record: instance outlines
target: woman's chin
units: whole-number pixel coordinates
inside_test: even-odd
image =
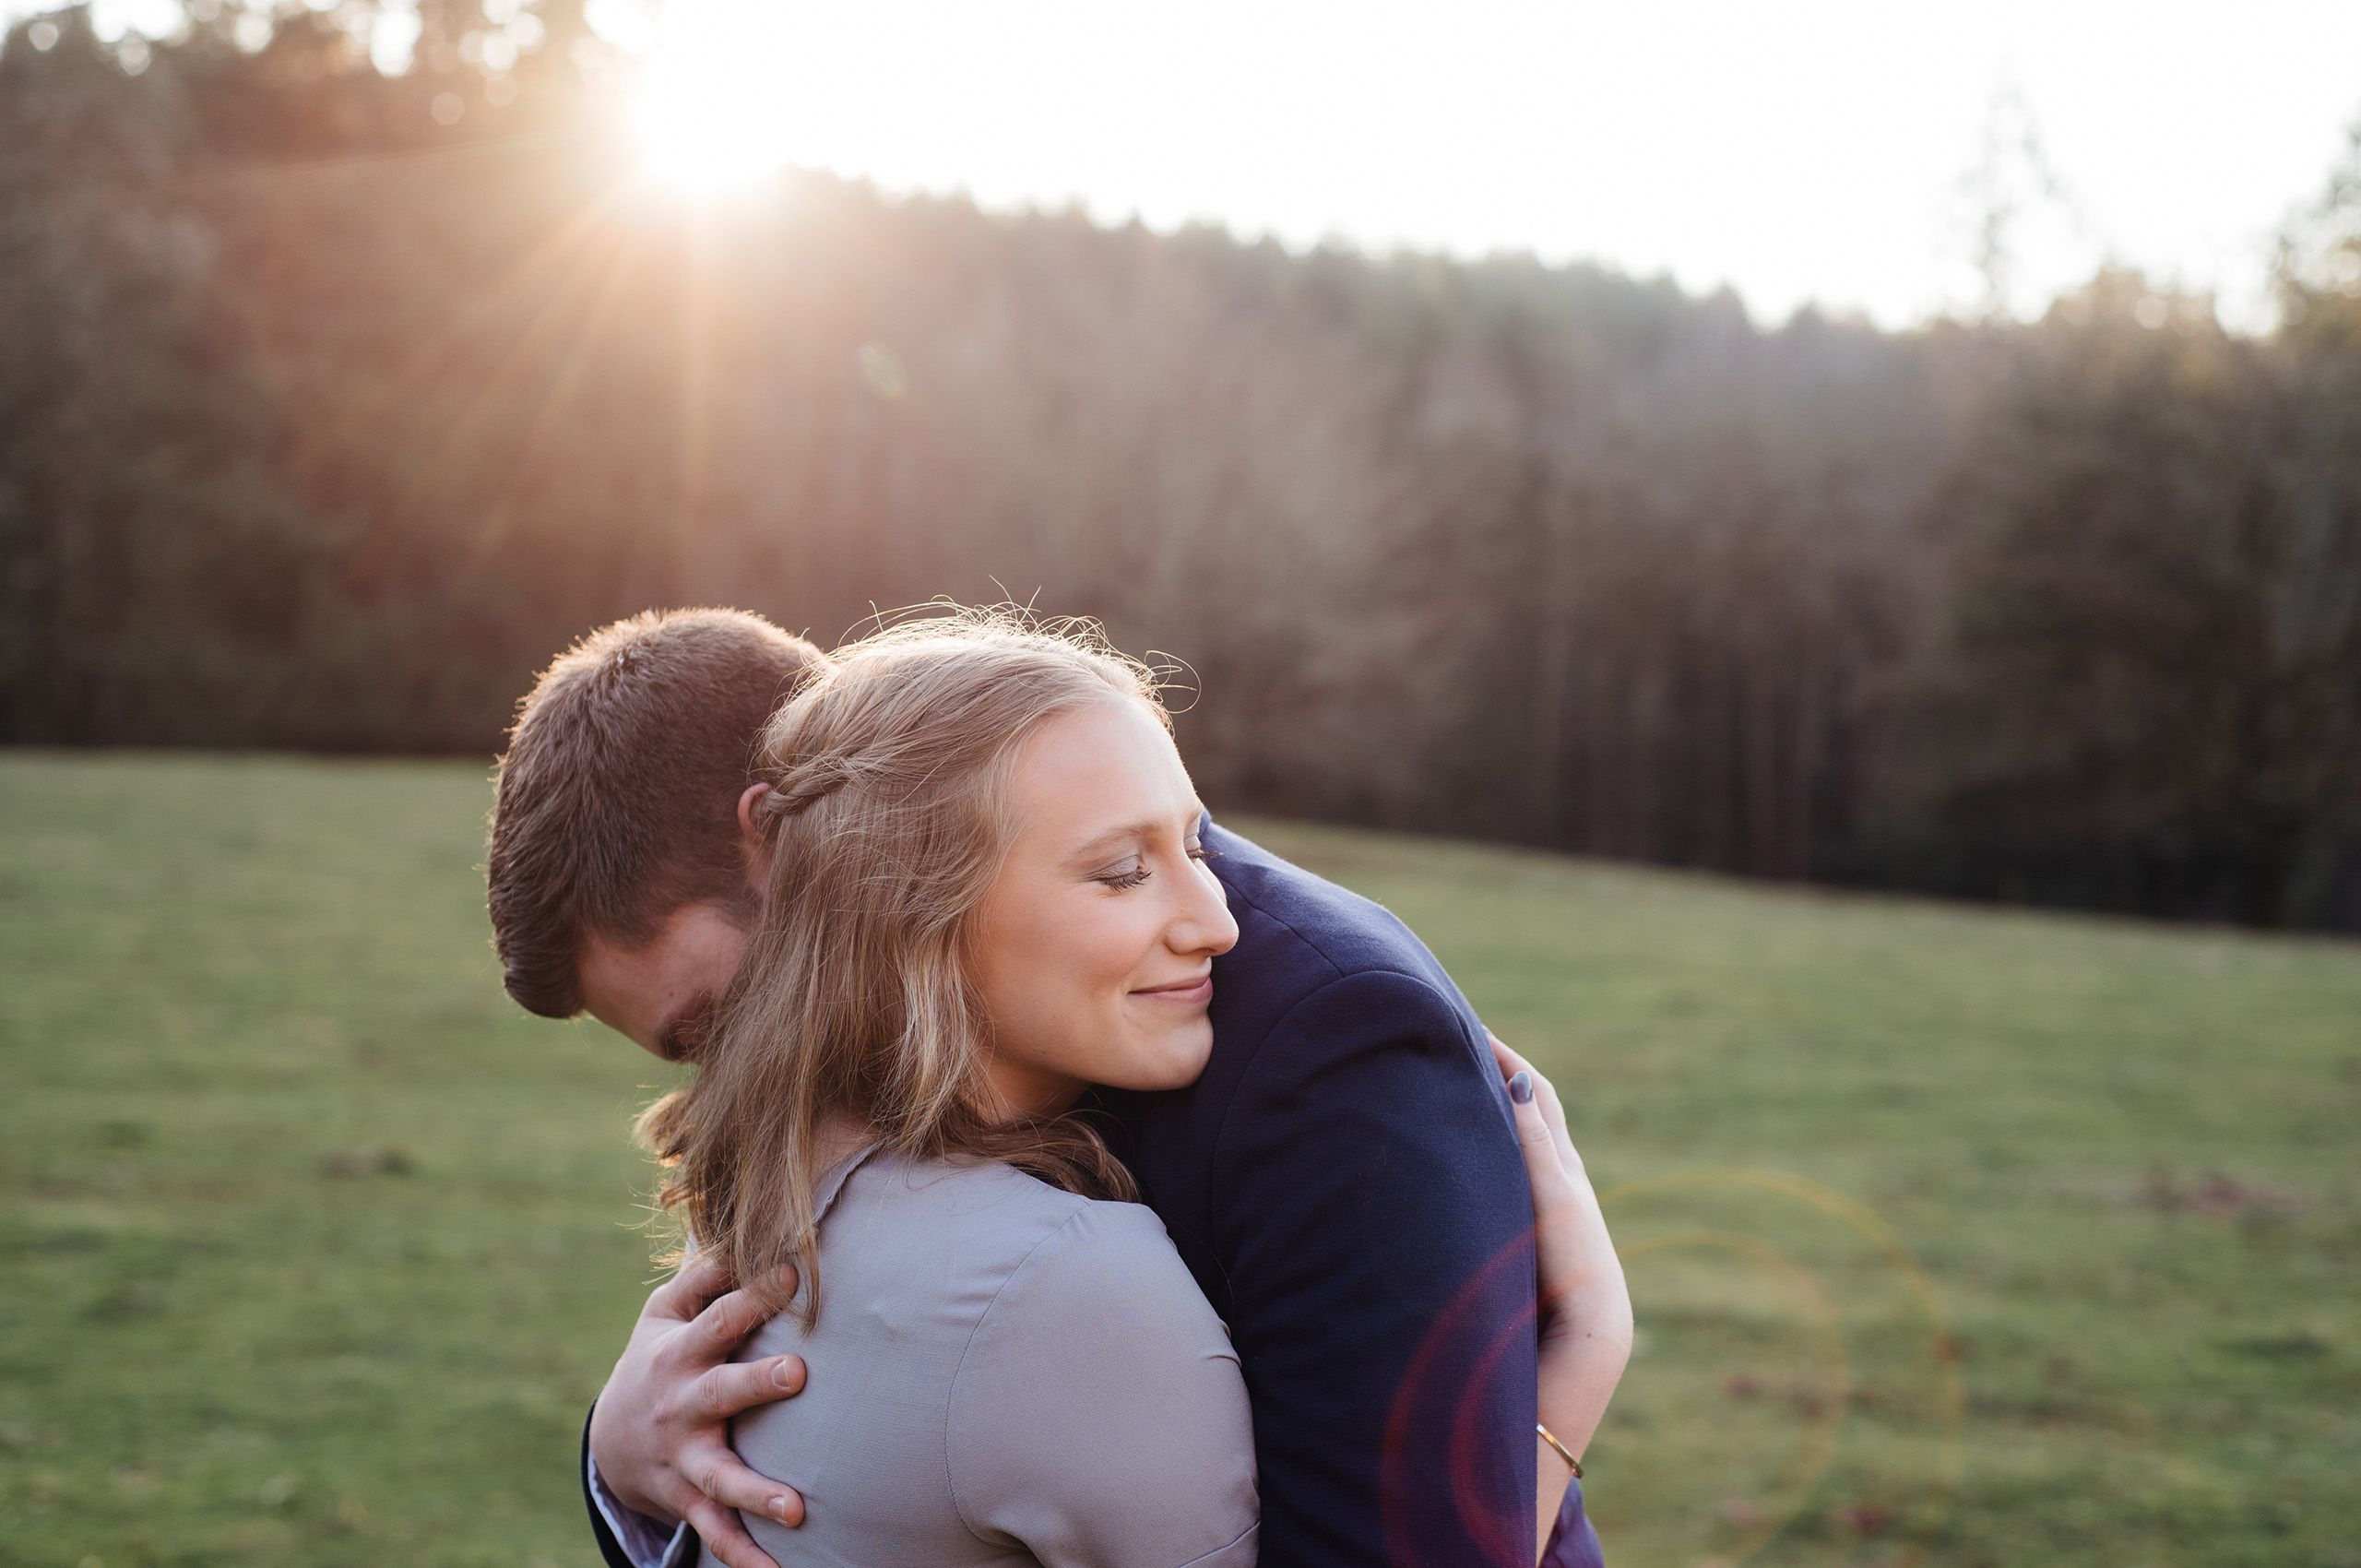
[[[1200,1019],[1185,1029],[1175,1029],[1168,1039],[1142,1042],[1124,1065],[1124,1081],[1110,1087],[1146,1091],[1163,1091],[1188,1087],[1202,1075],[1209,1061],[1213,1042],[1210,1021]]]

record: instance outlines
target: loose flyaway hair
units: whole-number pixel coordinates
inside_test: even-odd
[[[1169,729],[1154,671],[1114,651],[1090,622],[1045,623],[1007,610],[958,611],[896,624],[838,649],[816,667],[764,732],[755,774],[771,787],[756,811],[770,865],[762,911],[691,1085],[648,1108],[638,1132],[669,1171],[658,1198],[742,1284],[784,1307],[769,1282],[781,1264],[795,1263],[806,1285],[798,1311],[808,1326],[818,1316],[815,1186],[831,1123],[851,1122],[911,1158],[969,1156],[1006,1163],[1060,1187],[1098,1197],[1133,1196],[1130,1177],[1090,1127],[1074,1116],[1010,1119],[986,1073],[987,1025],[968,973],[967,944],[972,917],[998,873],[1011,839],[1006,785],[1016,751],[1047,719],[1096,704],[1138,703]]]

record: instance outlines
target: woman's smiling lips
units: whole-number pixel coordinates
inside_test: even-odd
[[[1133,996],[1153,1001],[1191,1005],[1202,1004],[1209,1001],[1212,994],[1212,976],[1209,968],[1204,973],[1186,980],[1174,982],[1160,986],[1135,990],[1131,992]]]

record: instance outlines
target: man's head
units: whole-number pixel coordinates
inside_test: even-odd
[[[766,721],[823,655],[760,617],[737,611],[695,610],[642,614],[599,629],[552,661],[523,702],[499,768],[488,856],[489,908],[507,992],[528,1011],[562,1018],[587,1010],[648,1050],[670,1059],[692,1052],[742,951],[755,900],[740,802],[754,789],[754,750]]]

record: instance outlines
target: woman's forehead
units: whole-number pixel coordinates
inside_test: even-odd
[[[1056,716],[1026,739],[1011,773],[1012,800],[1020,836],[1050,838],[1077,850],[1104,839],[1130,838],[1196,814],[1195,792],[1170,736],[1145,708],[1133,702],[1098,704]]]

